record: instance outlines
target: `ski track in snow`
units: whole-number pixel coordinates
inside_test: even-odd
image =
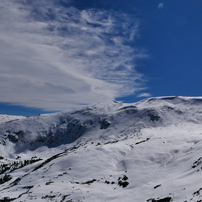
[[[28,201],[93,202],[116,202],[120,201],[129,202],[198,202],[202,201],[202,185],[201,181],[202,165],[202,97],[178,97],[167,97],[151,98],[132,104],[125,104],[118,102],[100,104],[84,107],[79,110],[50,114],[39,115],[32,117],[27,117],[7,115],[0,115],[0,201],[13,201],[17,202]]]

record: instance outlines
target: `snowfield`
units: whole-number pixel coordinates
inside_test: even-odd
[[[132,104],[125,104],[118,102],[106,104],[98,104],[71,111],[51,114],[38,115],[33,117],[26,117],[6,115],[0,115],[0,201],[13,201],[18,202],[29,201],[46,202],[44,201],[73,202],[169,202],[202,202],[202,183],[201,179],[202,171],[202,97],[182,97],[167,97],[151,98]]]

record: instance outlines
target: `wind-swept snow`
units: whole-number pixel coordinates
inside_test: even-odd
[[[118,201],[131,202],[137,201],[148,202],[165,202],[174,201],[179,202],[202,201],[202,185],[201,181],[202,161],[202,98],[190,97],[161,97],[148,99],[132,104],[113,103],[107,104],[98,104],[71,111],[30,117],[8,117],[0,122],[0,174],[0,201],[55,201],[72,201],[77,202],[81,201],[90,202]],[[4,116],[0,116],[1,121]]]

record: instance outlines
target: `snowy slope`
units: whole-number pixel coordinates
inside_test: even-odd
[[[171,201],[182,202],[193,202],[202,201],[202,184],[201,180],[202,166],[202,98],[190,97],[162,97],[148,99],[132,104],[125,104],[118,102],[106,104],[100,104],[84,107],[79,110],[50,114],[40,115],[32,117],[0,116],[0,201],[38,201],[109,202],[117,202],[121,201],[128,202],[167,202]]]
[[[18,120],[26,118],[25,116],[20,116],[8,115],[2,114],[4,115],[0,115],[0,123],[4,123],[9,121]]]

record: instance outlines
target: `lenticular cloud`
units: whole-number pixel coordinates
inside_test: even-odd
[[[65,7],[61,5],[55,5],[52,0],[45,4],[45,1],[37,1],[26,3],[26,1],[17,1],[0,1],[0,21],[1,25],[0,30],[1,33],[0,38],[0,83],[1,87],[0,98],[0,102],[4,102],[39,108],[46,110],[64,110],[69,108],[73,108],[81,104],[88,104],[96,102],[103,102],[111,100],[118,96],[125,96],[142,89],[142,75],[135,70],[136,59],[147,57],[143,52],[130,46],[129,42],[135,38],[138,32],[138,20],[134,19],[130,16],[111,11],[100,10],[96,9],[80,10],[73,7]]]

